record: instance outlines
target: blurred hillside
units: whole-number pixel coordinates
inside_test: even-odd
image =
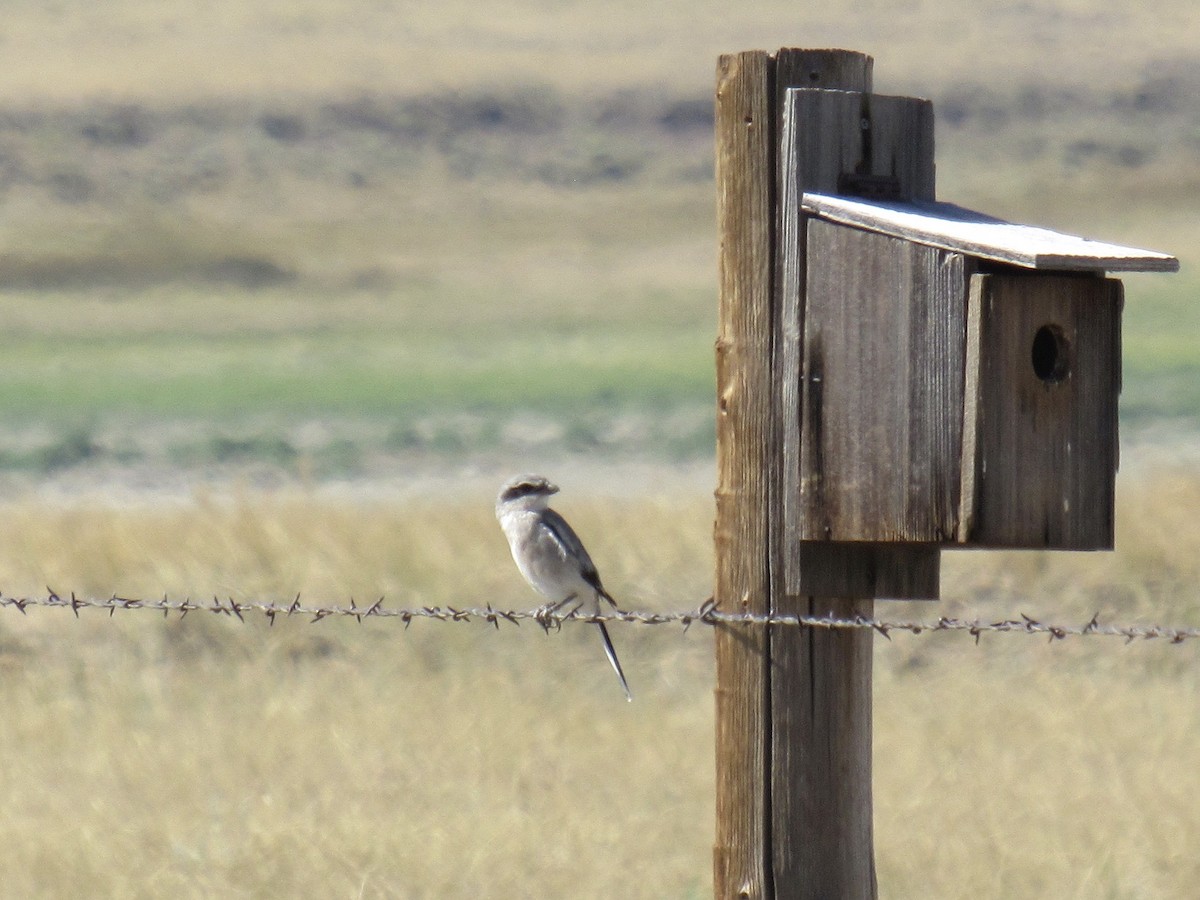
[[[526,207],[550,207],[546,192],[610,187],[681,188],[697,206],[711,206],[712,103],[707,97],[664,99],[647,92],[618,94],[585,104],[547,87],[500,86],[469,93],[334,96],[273,101],[214,100],[181,106],[82,101],[75,107],[0,110],[0,199],[8,211],[0,288],[82,287],[187,277],[260,287],[299,277],[334,278],[341,286],[382,285],[414,275],[437,276],[439,255],[450,262],[461,249],[454,237],[466,233],[493,246],[504,238],[487,223],[471,222],[489,203],[501,205],[491,216],[504,230]],[[551,229],[530,218],[519,239],[546,239]],[[473,201],[447,192],[477,193]]]
[[[0,109],[0,200],[6,208],[0,288],[76,287],[186,277],[262,286],[300,276],[333,277],[343,284],[377,284],[457,266],[463,232],[479,240],[473,251],[509,251],[503,233],[520,226],[519,240],[546,240],[565,217],[545,195],[562,191],[582,208],[594,201],[587,191],[623,191],[633,214],[610,224],[656,242],[711,240],[712,109],[710,84],[688,93],[651,84],[583,95],[543,82],[499,83],[416,93],[343,92],[279,97],[210,98],[180,102],[166,97],[118,101],[83,96],[42,105],[9,100]],[[1177,227],[1194,221],[1200,189],[1200,59],[1190,63],[1154,64],[1120,86],[1077,86],[1035,82],[934,84],[943,194],[1011,216],[1133,241],[1141,237],[1178,244]],[[668,229],[639,227],[637,205],[659,205],[655,199],[629,192],[663,192],[695,213]],[[888,90],[888,60],[878,60],[877,79]],[[617,235],[583,234],[580,244],[597,244]]]
[[[1189,0],[1118,10],[1079,0],[1013,4],[990,0],[965,8],[945,0],[897,4],[863,0],[819,13],[776,1],[737,11],[712,2],[586,7],[526,0],[479,7],[461,2],[426,4],[214,0],[201,6],[128,0],[105,6],[71,1],[10,4],[0,31],[0,199],[4,204],[4,285],[25,286],[179,274],[259,284],[297,274],[332,272],[353,278],[384,278],[405,258],[451,251],[445,231],[430,235],[425,223],[464,225],[481,210],[443,193],[449,181],[493,201],[498,181],[532,192],[491,215],[562,221],[553,206],[538,215],[545,191],[633,185],[654,190],[677,184],[697,212],[711,208],[711,76],[719,52],[783,45],[848,46],[875,54],[877,91],[931,96],[938,113],[942,193],[1010,215],[1123,234],[1126,241],[1195,219],[1200,191],[1200,61],[1193,52],[1200,14]],[[711,237],[711,219],[688,217],[690,228],[650,229],[662,239]]]
[[[1183,274],[1128,280],[1126,422],[1200,421],[1200,308],[1193,262],[1200,261],[1200,67],[1191,45],[1200,15],[1188,0],[1112,12],[1086,2],[980,3],[968,11],[948,2],[850,3],[836,16],[774,2],[730,15],[711,2],[593,8],[528,2],[478,8],[455,2],[424,6],[364,2],[155,4],[125,0],[114,5],[16,3],[0,27],[0,345],[13,373],[0,388],[0,412],[11,427],[0,442],[0,468],[47,469],[100,460],[192,465],[248,457],[289,465],[316,457],[338,472],[399,453],[642,451],[688,457],[711,451],[711,339],[716,307],[711,92],[715,58],[722,51],[793,44],[850,46],[876,55],[876,90],[932,97],[938,117],[940,195],[987,212],[1178,254]]]
[[[1117,7],[1094,0],[981,0],[968,6],[951,0],[853,0],[813,8],[773,0],[732,8],[712,0],[666,0],[652,5],[624,2],[596,5],[524,0],[499,0],[484,7],[466,0],[400,3],[393,0],[209,0],[202,4],[121,0],[101,6],[81,0],[8,2],[1,32],[6,50],[0,62],[0,98],[37,103],[84,98],[122,98],[140,102],[164,96],[184,103],[214,97],[353,94],[365,91],[393,94],[544,82],[576,95],[660,84],[670,93],[693,93],[707,88],[717,54],[756,47],[841,46],[864,50],[879,60],[881,83],[919,92],[954,84],[1011,85],[1037,81],[1071,87],[1128,88],[1156,67],[1194,62],[1199,11],[1190,0],[1158,0],[1138,6]]]

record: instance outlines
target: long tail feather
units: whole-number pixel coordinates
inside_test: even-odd
[[[602,638],[607,657],[619,679],[628,701],[632,701],[633,698],[604,622],[597,622]]]

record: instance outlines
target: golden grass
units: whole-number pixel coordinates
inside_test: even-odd
[[[395,622],[248,622],[195,614],[166,621],[149,612],[103,613],[7,609],[0,618],[0,881],[13,896],[696,897],[709,896],[713,803],[711,638],[708,631],[619,627],[613,632],[637,698],[625,704],[589,627],[544,636],[536,629]],[[1050,645],[1034,637],[899,636],[877,641],[875,787],[881,897],[1186,896],[1199,875],[1195,760],[1200,749],[1196,646],[1130,645],[1100,638]],[[483,488],[440,509],[417,497],[363,501],[324,491],[245,489],[122,506],[100,499],[53,503],[31,497],[0,506],[0,566],[5,594],[57,590],[287,599],[297,589],[311,601],[388,596],[391,605],[481,602],[520,607],[535,602],[513,571]],[[1117,554],[949,554],[942,604],[882,605],[885,616],[1014,613],[1079,623],[1098,609],[1110,620],[1197,622],[1200,478],[1162,470],[1131,480],[1122,490]],[[675,487],[621,501],[577,490],[559,504],[582,531],[614,592],[638,607],[680,609],[706,596],[711,570],[711,506],[704,493]]]

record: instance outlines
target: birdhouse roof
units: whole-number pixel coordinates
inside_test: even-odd
[[[1109,244],[1033,226],[1013,223],[948,203],[929,201],[880,201],[808,192],[803,194],[803,207],[806,213],[831,221],[985,259],[1041,270],[1101,271],[1177,271],[1180,265],[1175,257],[1158,252]]]

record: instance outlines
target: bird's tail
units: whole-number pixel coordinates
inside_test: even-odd
[[[632,695],[604,622],[597,622],[602,638],[607,657],[618,677],[625,694],[628,701],[632,701]]]

